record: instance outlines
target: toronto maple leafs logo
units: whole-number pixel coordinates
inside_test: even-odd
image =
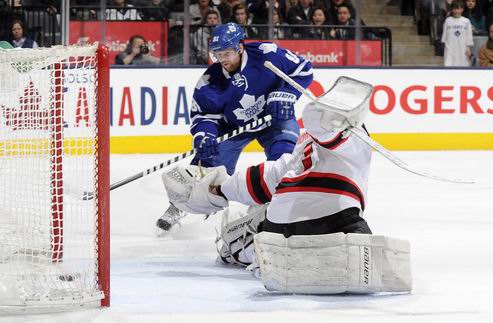
[[[233,112],[238,120],[243,120],[241,121],[246,122],[251,119],[257,120],[258,116],[263,110],[263,108],[266,102],[263,94],[255,100],[255,95],[244,94],[242,98],[239,102],[242,108],[236,108]]]
[[[271,52],[275,53],[277,50],[277,45],[272,43],[262,43],[258,48],[263,51],[263,54],[267,54],[267,53]]]
[[[237,73],[233,76],[234,80],[232,82],[233,85],[239,88],[245,85],[245,92],[248,88],[248,82],[245,76],[238,73]]]

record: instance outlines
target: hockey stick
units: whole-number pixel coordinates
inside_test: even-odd
[[[352,127],[348,129],[348,130],[394,164],[399,167],[411,173],[435,180],[444,182],[466,184],[474,184],[475,182],[470,180],[454,179],[445,178],[412,168],[407,164],[378,143],[366,135],[366,133],[360,129]],[[280,77],[285,81],[314,102],[318,102],[318,98],[313,95],[291,78],[268,61],[265,61],[264,66]],[[334,112],[347,116],[347,111],[336,107],[326,105],[327,108]]]
[[[133,175],[129,177],[112,184],[110,187],[110,191],[134,181],[145,176],[149,175],[170,165],[186,158],[193,155],[197,152],[196,148],[188,151],[174,157],[166,161],[147,169]],[[240,127],[231,132],[217,138],[217,142],[220,143],[237,136],[243,133],[251,130],[264,124],[268,126],[272,118],[271,115],[267,115],[262,118]],[[94,198],[94,193],[87,191],[83,193],[82,200],[90,200]]]

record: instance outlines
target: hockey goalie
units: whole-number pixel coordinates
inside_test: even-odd
[[[306,132],[300,138],[292,154],[285,154],[276,161],[269,161],[237,171],[229,177],[223,167],[200,169],[196,166],[177,167],[163,174],[163,180],[170,202],[182,211],[199,214],[211,214],[225,209],[232,200],[250,206],[247,214],[223,225],[221,234],[222,246],[219,251],[222,260],[229,263],[253,267],[258,267],[263,284],[268,290],[292,293],[321,294],[393,292],[409,292],[412,287],[410,264],[410,249],[408,241],[373,234],[363,215],[365,209],[368,179],[371,157],[371,148],[347,130],[351,127],[360,127],[366,131],[363,121],[367,111],[372,88],[369,84],[346,78],[340,78],[336,83],[335,90],[328,92],[324,100],[309,103],[303,111],[302,117]],[[341,93],[352,96],[346,101],[352,104],[341,104]],[[343,114],[335,112],[343,107],[347,112]]]

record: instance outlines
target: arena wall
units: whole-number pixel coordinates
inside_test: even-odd
[[[493,149],[493,86],[490,69],[447,69],[433,68],[427,69],[383,68],[315,68],[314,81],[309,89],[316,95],[322,95],[340,75],[344,75],[365,81],[375,86],[370,106],[370,111],[366,124],[374,139],[390,150],[476,150]],[[194,86],[205,68],[112,68],[111,73],[111,153],[165,153],[182,152],[191,148],[191,139],[189,132],[191,102]],[[298,119],[308,99],[302,97],[295,106]],[[67,81],[76,83],[77,87],[83,87],[84,79]],[[253,151],[261,149],[256,143],[246,149]],[[78,105],[77,95],[73,95],[74,106]]]

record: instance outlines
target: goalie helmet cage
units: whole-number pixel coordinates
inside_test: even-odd
[[[48,311],[90,305],[109,306],[109,66],[108,51],[103,45],[84,46],[57,46],[50,48],[0,50],[0,311]],[[95,191],[95,198],[88,201],[81,199],[84,191]]]

